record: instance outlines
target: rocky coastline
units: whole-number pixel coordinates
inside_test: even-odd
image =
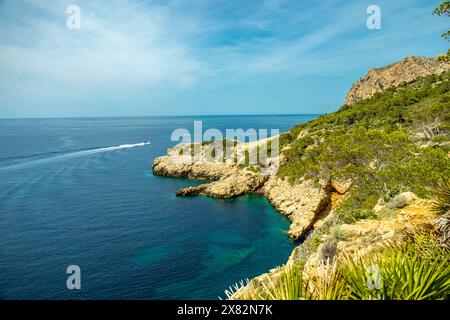
[[[176,192],[176,196],[192,196],[201,195],[216,198],[230,198],[252,193],[264,196],[274,207],[277,211],[291,220],[291,224],[288,233],[292,240],[298,240],[306,236],[316,223],[328,215],[332,192],[336,192],[336,183],[326,182],[322,185],[315,184],[310,181],[302,181],[301,183],[293,184],[279,177],[275,173],[267,174],[252,171],[248,168],[240,168],[238,165],[220,162],[211,162],[204,158],[194,160],[190,157],[180,157],[173,152],[172,147],[166,156],[159,157],[154,160],[152,171],[154,175],[212,181],[197,186],[184,188]]]

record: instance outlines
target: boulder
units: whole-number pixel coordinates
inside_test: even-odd
[[[391,209],[396,209],[403,208],[414,203],[418,200],[418,197],[413,193],[409,191],[408,192],[404,192],[399,194],[396,196],[389,202],[388,207]]]

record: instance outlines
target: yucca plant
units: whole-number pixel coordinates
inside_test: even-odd
[[[302,268],[297,265],[289,265],[284,267],[276,277],[276,279],[268,284],[267,285],[263,283],[263,288],[262,292],[258,294],[258,299],[271,300],[301,300],[310,299],[310,295],[308,293],[308,281],[303,280]]]
[[[252,284],[250,283],[249,279],[244,280],[246,281],[242,280],[232,285],[227,289],[224,291],[225,295],[228,300],[235,298],[238,293],[240,294],[239,299],[244,300],[251,300],[251,297],[252,298],[250,293],[253,288]],[[241,292],[246,288],[245,292]],[[218,298],[222,300],[221,296]]]
[[[450,249],[450,212],[447,213],[441,216],[436,219],[435,224],[438,229],[441,233],[442,235],[440,239],[440,242],[443,247]]]
[[[385,243],[386,247],[396,250],[401,250],[404,252],[413,252],[417,255],[419,255],[423,258],[428,259],[448,259],[450,254],[450,250],[444,246],[441,245],[440,233],[437,229],[436,225],[430,224],[421,224],[423,225],[405,229],[397,235],[396,239],[387,243]]]
[[[273,279],[267,282],[265,281],[242,281],[232,286],[227,290],[225,292],[227,299],[252,300],[299,300],[308,299],[308,282],[303,280],[302,269],[299,265],[288,265],[278,268],[272,275]]]
[[[438,182],[434,189],[434,195],[435,199],[432,206],[434,212],[440,216],[435,220],[435,225],[441,234],[440,241],[441,245],[450,248],[450,179],[441,178]]]
[[[252,282],[240,293],[239,299],[265,300],[297,300],[301,299],[328,300],[342,300],[346,299],[369,300],[428,300],[450,299],[450,249],[441,245],[436,229],[431,225],[422,225],[404,231],[397,236],[395,240],[385,244],[384,248],[379,252],[358,257],[349,254],[341,253],[339,260],[326,261],[315,267],[304,269],[298,265],[288,266],[279,269],[273,273],[270,281],[261,281],[256,285]]]
[[[435,199],[432,206],[433,210],[436,214],[441,215],[445,214],[450,211],[450,179],[441,178],[436,185],[434,189],[434,193]]]
[[[382,296],[378,290],[382,287],[376,287],[377,281],[381,281],[380,274],[373,279],[373,275],[372,271],[375,266],[368,264],[360,258],[353,259],[353,257],[345,255],[343,260],[340,265],[343,271],[347,278],[348,290],[348,295],[349,299],[361,300],[365,300],[382,299]],[[375,284],[373,288],[368,286],[369,283]],[[379,283],[381,286],[381,282]],[[378,291],[371,291],[376,290]]]
[[[336,259],[331,260],[327,259],[326,261],[323,261],[317,266],[308,270],[308,279],[310,284],[309,287],[311,298],[319,300],[343,300],[348,299],[347,281],[346,276],[339,267]]]
[[[367,258],[360,258],[355,261],[347,258],[342,266],[348,276],[349,294],[352,299],[417,300],[429,299],[436,300],[450,298],[450,260],[447,251],[438,245],[428,248],[431,252],[418,250],[417,246],[407,241],[399,246],[388,248],[381,252]],[[436,240],[429,238],[431,242]]]

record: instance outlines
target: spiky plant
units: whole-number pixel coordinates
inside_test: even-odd
[[[322,261],[319,265],[309,269],[307,275],[310,284],[309,289],[311,293],[311,298],[319,300],[344,300],[348,299],[347,280],[345,275],[339,267],[336,259],[327,259],[326,261]]]
[[[301,300],[310,299],[310,295],[308,293],[308,281],[303,280],[302,268],[296,264],[294,265],[288,265],[283,268],[279,273],[274,281],[272,281],[268,284],[263,283],[264,290],[258,295],[258,298],[266,300]]]
[[[421,257],[425,259],[448,259],[450,253],[449,249],[441,246],[441,234],[435,224],[422,224],[418,226],[410,227],[406,228],[400,232],[395,239],[386,244],[386,246],[395,250],[400,247],[402,251],[413,252]]]
[[[410,239],[406,239],[402,242],[394,243],[383,251],[371,256],[354,260],[347,258],[342,267],[347,275],[351,299],[413,300],[420,300],[429,299],[433,300],[446,299],[450,297],[450,259],[448,250],[441,247],[431,233],[428,233],[428,240],[426,240],[427,233],[412,234]],[[427,248],[421,248],[420,243],[424,243],[429,242]]]
[[[233,299],[237,294],[241,293],[243,301],[244,300],[252,299],[251,298],[251,296],[246,297],[246,293],[242,293],[240,292],[246,287],[250,287],[251,285],[249,279],[245,279],[247,280],[242,280],[232,285],[227,289],[224,292],[227,300]],[[220,296],[219,299],[221,299],[222,300]],[[247,298],[249,299],[244,299]]]
[[[450,249],[450,179],[443,179],[439,180],[434,190],[434,195],[435,199],[433,203],[433,211],[439,215],[434,224],[441,234],[440,240],[440,244]]]
[[[272,274],[268,281],[261,281],[256,284],[252,282],[243,290],[239,292],[238,299],[267,300],[296,300],[300,299],[335,300],[351,299],[364,300],[421,300],[428,299],[433,300],[450,299],[450,249],[441,245],[435,227],[422,226],[411,228],[398,235],[395,241],[388,243],[381,251],[360,257],[348,254],[342,253],[339,260],[327,261],[318,266],[304,269],[300,265],[287,266],[280,268]]]
[[[299,265],[295,264],[277,268],[276,270],[272,272],[272,279],[268,281],[242,281],[232,286],[227,290],[225,292],[227,299],[250,300],[301,300],[308,299],[308,282],[303,280],[302,269]]]
[[[433,207],[432,205],[433,210],[436,214],[441,215],[446,214],[449,210],[450,212],[450,179],[441,178],[436,185],[434,189],[434,194],[435,198],[433,202]]]
[[[440,231],[441,235],[440,240],[440,244],[444,247],[448,249],[450,249],[450,211],[445,214],[440,216],[435,220],[435,224],[438,230]]]

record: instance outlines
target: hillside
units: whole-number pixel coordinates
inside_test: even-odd
[[[229,298],[261,299],[284,298],[338,299],[361,298],[381,298],[404,299],[402,295],[364,291],[359,297],[349,282],[352,277],[368,280],[367,267],[375,263],[385,270],[388,277],[402,268],[426,268],[439,266],[439,274],[443,275],[442,282],[429,284],[428,289],[413,297],[427,299],[427,290],[439,286],[433,297],[448,297],[450,293],[450,257],[447,231],[450,218],[446,216],[448,200],[441,200],[441,210],[437,211],[432,199],[449,193],[450,166],[448,161],[450,148],[450,71],[447,66],[445,71],[399,83],[360,101],[342,106],[338,111],[297,126],[279,137],[281,154],[254,165],[249,164],[248,155],[262,147],[270,149],[275,141],[269,139],[258,144],[223,141],[223,146],[233,155],[225,161],[207,160],[211,153],[217,153],[213,143],[197,144],[202,153],[197,157],[192,157],[195,144],[177,146],[168,150],[168,155],[155,159],[152,169],[155,174],[214,181],[177,191],[177,196],[194,196],[199,194],[220,198],[236,197],[246,193],[257,193],[267,198],[277,210],[292,221],[288,234],[294,240],[301,241],[286,265],[251,281],[248,285],[229,292]],[[401,282],[422,281],[421,277],[403,278],[405,271],[394,282],[386,282],[383,290],[400,290]],[[245,162],[234,163],[237,153],[245,153]],[[416,73],[406,70],[408,64],[402,64],[401,75]],[[418,265],[409,266],[404,264],[405,256]],[[444,186],[439,193],[435,190],[440,183]],[[395,70],[398,63],[384,69]],[[295,292],[294,297],[284,294]],[[335,295],[329,297],[330,289]]]
[[[449,207],[448,203],[450,171],[448,159],[450,147],[450,70],[441,73],[418,78],[375,94],[370,98],[344,106],[338,111],[301,125],[282,135],[283,157],[278,176],[288,180],[294,186],[305,181],[314,181],[320,185],[327,181],[347,186],[344,190],[332,189],[329,207],[325,215],[318,215],[307,237],[294,251],[287,264],[251,281],[247,286],[229,291],[229,297],[241,299],[423,299],[450,297]],[[371,278],[370,269],[375,264],[380,270],[380,279],[384,281],[376,291],[365,286]],[[442,275],[440,281],[422,278],[419,268]],[[436,201],[435,197],[442,197],[447,194],[446,200]],[[443,269],[429,270],[431,264]],[[440,203],[440,216],[436,213]]]
[[[422,197],[429,197],[429,188],[435,184],[440,176],[448,176],[450,172],[447,155],[450,149],[449,141],[450,115],[450,71],[422,78],[386,90],[351,106],[344,106],[338,111],[296,127],[282,136],[282,144],[285,148],[284,159],[279,170],[278,175],[294,183],[302,179],[352,181],[351,195],[341,206],[353,210],[357,210],[361,216],[367,215],[381,197],[391,197],[402,191],[411,191]]]

